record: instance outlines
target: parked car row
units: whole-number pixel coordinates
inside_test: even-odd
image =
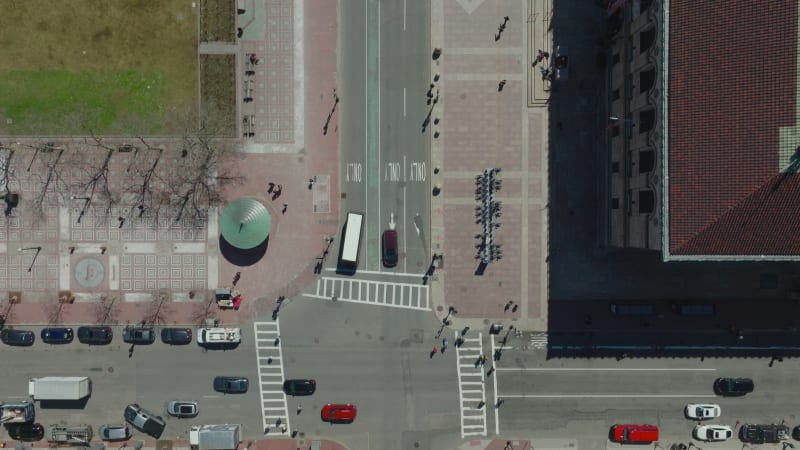
[[[721,417],[722,413],[721,407],[716,404],[687,404],[684,409],[685,418],[701,422],[693,428],[692,433],[693,438],[707,442],[716,442],[725,441],[733,436],[733,430],[731,426],[716,424],[708,424],[703,422]],[[609,439],[615,442],[627,444],[644,444],[658,441],[659,435],[659,428],[654,425],[626,424],[616,424],[611,427],[609,434]],[[766,425],[756,424],[742,424],[739,433],[739,437],[742,442],[755,444],[772,443],[777,443],[789,439],[789,426],[773,424]],[[742,396],[754,391],[754,380],[747,378],[717,378],[713,385],[713,389],[716,394],[722,396]],[[800,441],[800,426],[796,426],[791,433],[793,438]]]
[[[241,339],[240,328],[198,328],[197,344],[209,347],[218,346],[234,346],[239,344]],[[114,333],[110,326],[80,326],[77,331],[78,342],[89,345],[109,345],[113,341]],[[127,326],[123,329],[122,336],[123,342],[138,345],[149,345],[155,342],[157,333],[153,327],[139,326]],[[14,346],[32,346],[36,340],[34,331],[12,328],[5,328],[0,333],[0,339],[4,344]],[[73,328],[67,327],[49,327],[41,330],[40,337],[43,342],[49,344],[68,344],[73,342],[74,336]],[[191,343],[193,338],[193,332],[191,328],[161,328],[160,333],[161,341],[166,344],[173,345],[187,345]]]

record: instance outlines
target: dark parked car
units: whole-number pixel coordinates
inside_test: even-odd
[[[125,420],[139,430],[157,439],[159,438],[163,432],[166,425],[162,417],[157,416],[142,408],[137,404],[131,404],[126,407],[124,414]]]
[[[788,426],[775,424],[767,425],[745,424],[741,426],[740,433],[740,439],[744,442],[757,444],[768,443],[778,443],[789,438],[789,430]]]
[[[717,395],[726,396],[742,396],[753,391],[754,389],[754,384],[751,378],[718,378],[714,383],[714,391]]]
[[[214,390],[223,393],[243,393],[247,392],[249,383],[247,378],[241,377],[217,376],[214,380]]]
[[[110,327],[94,326],[88,327],[79,327],[78,332],[78,339],[81,343],[93,345],[106,345],[111,343],[113,339],[113,332]]]
[[[44,427],[38,423],[17,423],[15,424],[10,424],[6,425],[9,435],[13,440],[29,442],[35,442],[43,439],[45,432]]]
[[[147,345],[152,344],[155,340],[155,333],[153,328],[135,327],[128,326],[123,329],[123,342],[128,343],[142,345]]]
[[[800,440],[800,425],[796,426],[795,426],[792,431],[792,437],[796,440]]]
[[[289,379],[284,382],[283,389],[285,394],[295,396],[303,396],[312,395],[316,389],[316,382],[312,379]]]
[[[33,331],[12,329],[3,329],[0,333],[0,340],[7,345],[20,346],[32,346],[35,340],[35,336]]]
[[[161,330],[161,336],[162,342],[166,344],[177,345],[186,345],[192,343],[192,333],[191,329],[185,328],[165,328]]]
[[[41,332],[40,336],[43,342],[51,344],[65,344],[73,342],[73,332],[72,328],[44,328]]]
[[[391,230],[385,230],[382,237],[382,257],[383,265],[388,268],[396,267],[398,260],[398,246],[397,231],[389,229]]]

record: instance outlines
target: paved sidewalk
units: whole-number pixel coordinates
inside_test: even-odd
[[[237,323],[272,313],[277,296],[294,296],[315,280],[314,268],[326,245],[326,238],[338,235],[339,185],[337,115],[332,118],[330,134],[322,134],[336,86],[338,2],[319,3],[309,0],[304,4],[283,0],[245,0],[247,13],[237,18],[248,23],[244,38],[228,51],[239,51],[237,77],[244,76],[244,60],[251,49],[261,52],[258,58],[275,59],[285,66],[276,68],[265,63],[257,66],[267,80],[289,74],[289,78],[265,83],[272,95],[258,94],[250,105],[266,108],[276,97],[294,102],[274,110],[275,114],[300,116],[275,122],[278,147],[268,145],[264,135],[258,135],[264,145],[258,148],[245,144],[246,153],[234,153],[219,163],[244,179],[223,187],[223,207],[213,213],[207,224],[180,223],[158,228],[154,219],[136,218],[120,223],[99,204],[80,214],[82,204],[56,205],[45,209],[45,219],[32,228],[27,217],[0,218],[0,313],[6,316],[7,325],[92,323],[127,324],[150,319],[158,310],[157,324],[197,324],[212,316],[224,323]],[[217,218],[226,202],[242,197],[254,197],[267,207],[273,221],[265,255],[254,262],[229,262],[220,250]],[[208,297],[216,287],[230,287],[237,272],[242,272],[236,286],[245,298],[240,311],[221,311]],[[128,155],[116,152],[112,156],[111,176],[125,172]],[[268,181],[284,187],[275,200],[267,193]],[[61,291],[68,291],[75,299],[74,303],[58,303]],[[150,143],[168,148],[176,143],[165,137]],[[31,189],[40,173],[23,182],[24,189]],[[18,305],[5,300],[20,292]],[[281,17],[266,14],[276,8],[281,10]],[[166,292],[167,300],[159,307],[161,292]],[[117,140],[108,139],[105,145],[117,145]],[[281,97],[286,88],[294,94]],[[23,199],[34,196],[23,190]],[[309,180],[317,180],[309,189]]]
[[[545,330],[547,325],[548,266],[546,260],[547,248],[548,142],[547,86],[532,74],[531,49],[542,48],[552,53],[552,43],[546,31],[550,7],[547,1],[490,0],[479,2],[433,0],[431,46],[441,49],[441,56],[432,62],[432,72],[440,74],[441,99],[434,109],[433,116],[442,120],[432,127],[432,165],[441,169],[433,178],[433,184],[441,188],[441,193],[432,199],[432,212],[434,252],[444,255],[443,263],[432,278],[431,285],[436,312],[443,318],[451,305],[459,312],[453,317],[454,328],[485,326],[490,319],[503,317],[528,330]],[[481,275],[475,254],[482,228],[476,221],[475,178],[490,166],[502,169],[497,178],[502,181],[502,189],[495,196],[503,204],[494,241],[502,246],[502,259],[488,264]],[[509,19],[498,40],[495,35],[507,15]],[[513,311],[503,312],[508,301],[516,302]]]

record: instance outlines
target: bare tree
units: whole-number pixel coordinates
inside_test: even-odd
[[[119,310],[116,296],[104,296],[95,305],[94,315],[97,323],[102,324],[106,324],[117,323]]]
[[[79,152],[77,156],[78,168],[82,174],[86,173],[89,179],[76,181],[74,196],[81,196],[87,199],[85,207],[87,207],[94,202],[95,196],[99,196],[102,202],[106,205],[106,217],[113,205],[114,207],[116,195],[112,195],[109,185],[109,166],[113,155],[116,148],[103,144],[102,139],[93,136],[95,143],[90,144],[105,151],[104,157],[98,160],[92,157],[91,152]]]
[[[137,214],[139,218],[148,213],[157,216],[162,205],[169,204],[169,196],[165,197],[167,202],[163,201],[164,197],[153,184],[158,184],[159,178],[157,169],[165,149],[151,146],[141,135],[138,139],[142,142],[143,148],[130,146],[124,150],[133,153],[126,170],[129,181],[124,188],[122,195],[126,203],[131,205],[130,215]]]
[[[33,207],[32,212],[34,217],[40,219],[44,217],[47,201],[50,196],[54,196],[56,204],[60,193],[69,192],[68,188],[64,183],[60,171],[60,164],[65,150],[62,148],[58,148],[52,143],[45,143],[47,144],[34,146],[35,152],[29,165],[29,169],[38,155],[41,154],[41,161],[45,168],[45,172],[38,192],[33,202]]]
[[[221,203],[221,189],[225,184],[242,182],[243,177],[230,171],[220,163],[224,157],[232,152],[231,146],[218,136],[223,136],[226,124],[216,116],[202,113],[195,118],[191,116],[187,117],[180,149],[180,159],[176,162],[182,169],[169,184],[176,208],[175,222],[186,216],[193,219],[206,219],[210,208]]]
[[[149,304],[147,313],[143,319],[143,324],[162,325],[167,322],[165,318],[174,312],[172,306],[171,308],[170,295],[168,291],[160,291],[152,294],[152,302]]]
[[[207,318],[208,319],[213,317],[213,315],[215,304],[215,295],[213,291],[204,291],[205,297],[200,298],[199,301],[194,303],[194,305],[191,316],[192,323],[203,324]]]

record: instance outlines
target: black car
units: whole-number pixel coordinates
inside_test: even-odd
[[[18,423],[14,424],[7,424],[6,427],[11,439],[19,441],[34,442],[42,440],[45,433],[44,427],[38,423]]]
[[[752,379],[746,378],[718,378],[714,383],[714,390],[715,394],[723,396],[742,396],[753,391],[754,389],[754,384]]]
[[[81,343],[93,345],[106,345],[111,343],[113,339],[113,332],[110,327],[94,326],[88,327],[79,327],[78,332],[78,339]]]
[[[789,435],[789,430],[788,426],[775,424],[764,425],[754,424],[745,424],[741,426],[739,437],[744,442],[757,444],[770,443],[779,443],[787,439]]]
[[[217,376],[214,380],[214,390],[218,392],[227,393],[246,393],[248,389],[249,383],[247,378],[241,377]]]
[[[285,394],[295,396],[303,396],[312,395],[316,389],[316,382],[312,379],[289,379],[284,382],[283,389]]]
[[[800,440],[800,425],[796,426],[795,426],[792,431],[792,437],[796,440]]]
[[[192,333],[191,329],[187,328],[165,328],[161,330],[161,336],[162,342],[166,344],[177,345],[186,345],[192,343]]]
[[[128,326],[123,329],[123,342],[128,343],[142,345],[147,345],[152,344],[155,340],[155,332],[153,328],[135,327]]]
[[[3,329],[0,333],[0,340],[7,345],[20,346],[32,346],[35,340],[35,336],[33,331],[12,329]]]
[[[65,344],[73,342],[73,332],[72,328],[44,328],[41,332],[40,336],[43,342],[51,344]]]

